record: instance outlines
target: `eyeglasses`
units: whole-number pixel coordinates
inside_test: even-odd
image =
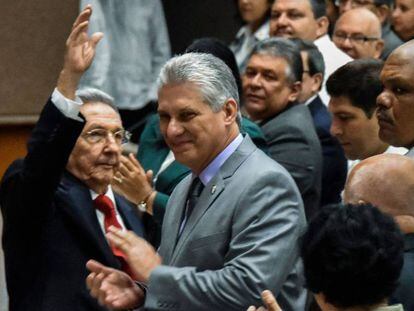
[[[334,33],[333,37],[339,42],[342,43],[346,41],[347,39],[352,43],[362,44],[362,43],[370,41],[375,41],[380,39],[376,37],[371,37],[365,36],[361,34],[351,34],[351,35],[343,33]]]
[[[375,3],[368,0],[335,0],[335,5],[338,6],[344,6],[349,2],[351,3],[351,7],[353,8],[362,7],[366,7],[371,5],[376,6],[376,4]]]
[[[118,145],[121,145],[129,142],[131,135],[132,134],[127,131],[122,129],[115,132],[112,132],[105,129],[94,129],[92,130],[87,132],[81,135],[91,144],[96,144],[104,142],[108,140],[109,136],[113,136],[112,137]]]

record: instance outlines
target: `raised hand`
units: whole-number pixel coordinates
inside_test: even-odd
[[[129,157],[121,156],[121,163],[118,171],[115,175],[112,185],[115,191],[126,197],[130,201],[136,204],[142,201],[147,201],[147,210],[152,215],[152,202],[155,195],[152,185],[152,180],[153,174],[151,170],[145,172],[140,164],[133,154],[129,154]]]
[[[103,36],[103,33],[97,32],[90,36],[87,33],[89,21],[92,13],[92,7],[88,4],[78,16],[74,23],[70,34],[66,42],[66,47],[63,68],[60,74],[58,82],[58,90],[66,97],[71,99],[75,98],[75,93],[80,79],[85,71],[88,69],[92,62],[95,54],[97,44]]]
[[[98,300],[99,304],[114,310],[131,309],[139,306],[144,303],[145,295],[142,290],[138,287],[126,273],[112,268],[107,267],[94,260],[89,260],[86,265],[89,271],[91,271],[86,280],[86,283],[91,295]]]
[[[137,236],[131,231],[123,231],[115,227],[111,226],[108,233],[106,235],[110,243],[122,251],[126,255],[126,259],[135,276],[137,277],[137,281],[148,283],[149,278],[152,271],[154,269],[161,264],[161,258],[152,246],[143,239]]]
[[[265,307],[262,306],[257,308],[253,306],[251,306],[246,310],[249,311],[282,311],[275,298],[271,291],[267,290],[266,290],[261,293],[263,304],[264,302]]]

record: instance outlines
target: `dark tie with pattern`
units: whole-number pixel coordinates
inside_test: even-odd
[[[104,214],[104,224],[105,232],[107,233],[110,226],[113,226],[117,228],[122,229],[122,227],[118,221],[116,217],[116,212],[113,203],[111,199],[105,195],[100,194],[93,202],[94,207],[100,211]],[[127,273],[132,277],[133,277],[132,271],[126,261],[126,257],[124,253],[120,250],[114,246],[110,245],[112,251],[116,258],[120,261],[122,266],[122,270]]]
[[[183,217],[183,219],[181,223],[179,232],[177,240],[178,239],[179,239],[190,216],[199,198],[204,187],[203,183],[201,181],[197,176],[193,181],[190,187],[188,194],[185,211]]]

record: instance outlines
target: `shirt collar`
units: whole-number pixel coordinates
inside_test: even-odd
[[[115,200],[113,191],[110,185],[109,184],[107,192],[104,195],[108,196],[114,204],[115,207]],[[95,190],[90,189],[90,193],[93,201],[94,200],[95,200],[99,194],[94,191]]]
[[[220,152],[206,168],[200,173],[199,177],[204,186],[208,184],[213,177],[217,174],[220,168],[229,157],[231,156],[241,143],[243,139],[243,137],[240,133],[224,150]],[[193,172],[192,179],[194,179],[196,175]]]

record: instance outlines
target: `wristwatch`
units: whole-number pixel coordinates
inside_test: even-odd
[[[140,201],[137,205],[138,210],[142,212],[146,212],[147,210],[147,204],[148,200],[152,194],[155,190],[151,189],[151,190],[142,201]]]

